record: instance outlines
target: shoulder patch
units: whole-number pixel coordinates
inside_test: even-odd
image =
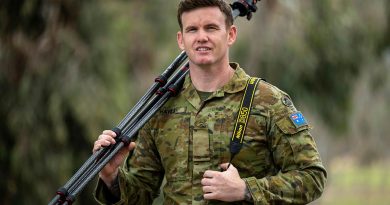
[[[304,117],[301,112],[300,113],[299,111],[294,113],[289,116],[290,119],[293,123],[296,128],[297,128],[307,125],[307,123]]]

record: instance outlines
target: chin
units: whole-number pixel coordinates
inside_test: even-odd
[[[200,65],[209,65],[213,64],[213,61],[209,59],[200,59],[202,60],[198,60],[194,61],[195,64]]]

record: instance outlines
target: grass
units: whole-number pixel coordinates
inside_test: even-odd
[[[344,157],[333,161],[328,168],[328,182],[325,191],[320,199],[311,204],[324,205],[369,205],[373,204],[378,205],[386,205],[390,204],[390,162],[377,162],[370,165],[359,165],[351,158]]]

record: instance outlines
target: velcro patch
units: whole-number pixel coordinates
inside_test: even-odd
[[[297,128],[307,125],[307,123],[304,117],[301,112],[297,111],[299,112],[296,112],[290,115],[290,120],[292,121],[296,128]]]

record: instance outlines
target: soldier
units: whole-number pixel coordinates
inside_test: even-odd
[[[246,81],[250,78],[237,63],[229,62],[229,48],[236,42],[237,29],[233,22],[231,10],[228,4],[222,0],[182,0],[179,4],[177,16],[181,30],[177,34],[178,45],[189,57],[190,75],[186,77],[181,93],[177,96],[170,99],[148,123],[141,129],[136,144],[132,142],[112,159],[99,174],[99,180],[95,196],[100,203],[109,204],[152,204],[154,198],[158,196],[164,175],[167,181],[163,188],[165,204],[306,204],[318,198],[322,193],[326,179],[326,172],[313,139],[309,131],[309,126],[301,113],[295,108],[288,95],[271,84],[260,81],[255,91],[249,117],[246,126],[241,149],[228,166],[232,154],[229,149],[241,100],[245,92]],[[115,133],[105,129],[94,145],[93,152],[114,143]],[[129,159],[125,160],[130,150],[134,152]]]

